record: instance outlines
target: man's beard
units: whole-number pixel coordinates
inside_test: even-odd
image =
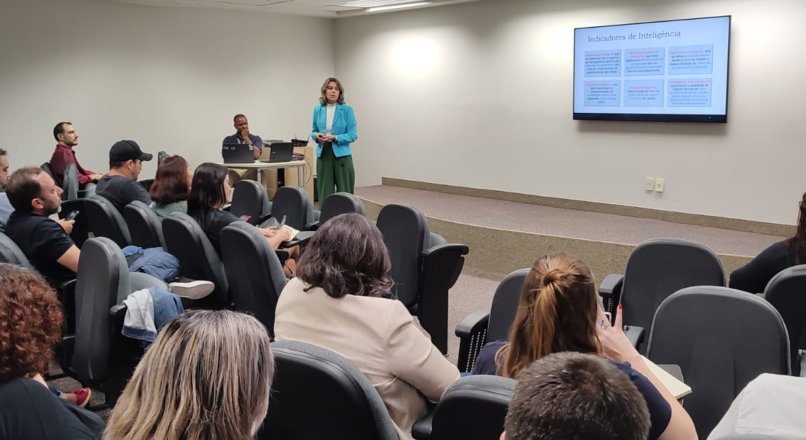
[[[61,211],[61,206],[60,202],[52,205],[51,205],[49,201],[48,204],[43,208],[45,208],[43,213],[45,217],[50,216],[57,213]]]

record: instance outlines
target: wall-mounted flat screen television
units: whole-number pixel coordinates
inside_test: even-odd
[[[575,120],[639,121],[674,122],[700,122],[727,123],[729,55],[731,16],[703,18],[582,28],[575,29],[574,56],[573,115]]]

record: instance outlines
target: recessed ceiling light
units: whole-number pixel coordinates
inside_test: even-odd
[[[343,7],[358,8],[365,8],[378,7],[401,4],[410,3],[416,0],[351,0],[339,5]]]

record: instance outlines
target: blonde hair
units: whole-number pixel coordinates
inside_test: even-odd
[[[320,105],[327,105],[326,90],[330,82],[335,82],[339,90],[339,96],[337,102],[339,104],[344,104],[345,101],[344,96],[344,89],[341,83],[338,79],[330,77],[323,84],[320,91],[320,97],[319,99]]]
[[[540,257],[534,264],[524,283],[515,319],[510,330],[509,342],[496,353],[499,366],[501,376],[517,379],[521,372],[535,361],[553,353],[569,351],[601,355],[602,349],[596,326],[598,304],[595,284],[589,268],[579,259],[561,253]]]
[[[194,310],[186,313],[168,323],[162,330],[139,364],[115,407],[103,438],[107,440],[144,440],[149,439],[172,440],[248,439],[253,438],[264,419],[268,409],[269,393],[274,371],[274,365],[267,329],[252,316],[229,311]]]

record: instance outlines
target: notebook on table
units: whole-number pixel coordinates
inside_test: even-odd
[[[641,356],[644,362],[650,370],[661,382],[674,397],[678,400],[692,392],[691,387],[687,385],[659,366],[646,358],[647,357]]]

